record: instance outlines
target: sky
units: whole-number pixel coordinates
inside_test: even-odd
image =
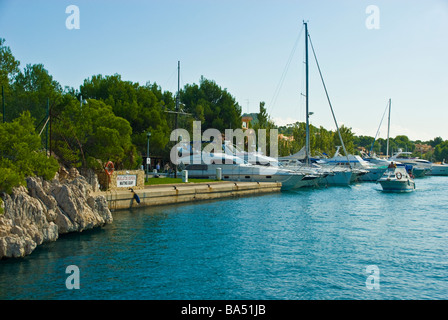
[[[389,99],[391,103],[390,136],[406,135],[412,140],[429,140],[439,136],[448,140],[448,0],[316,0],[312,1],[298,0],[97,0],[93,1],[75,0],[0,0],[0,37],[5,39],[22,69],[28,64],[42,63],[59,84],[79,89],[84,80],[98,74],[107,75],[120,74],[122,79],[142,84],[155,82],[165,91],[177,92],[177,63],[181,64],[180,79],[181,87],[187,84],[199,83],[201,76],[214,81],[236,98],[243,112],[258,112],[260,102],[264,100],[269,114],[278,126],[305,120],[304,21],[308,21],[308,28],[338,125],[350,126],[356,135],[375,136]],[[336,129],[311,49],[309,47],[309,107],[311,124],[331,130]],[[65,11],[70,4],[79,8],[79,28],[67,28],[67,20],[73,24],[73,11]],[[379,137],[387,138],[387,113],[379,130]],[[375,6],[375,11],[367,10],[370,5]]]

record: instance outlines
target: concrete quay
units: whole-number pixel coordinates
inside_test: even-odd
[[[110,211],[149,206],[153,206],[209,200],[224,198],[263,194],[266,193],[280,192],[281,187],[281,183],[273,182],[244,182],[223,181],[219,182],[171,184],[146,186],[143,188],[132,191],[128,189],[123,189],[97,192],[93,195],[104,195],[107,201]],[[138,204],[136,194],[141,202]]]

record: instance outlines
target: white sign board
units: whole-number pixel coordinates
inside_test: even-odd
[[[150,162],[150,158],[148,158],[150,157],[146,158],[146,164],[148,164],[149,166]]]
[[[117,187],[129,187],[136,186],[137,184],[137,175],[117,175]]]

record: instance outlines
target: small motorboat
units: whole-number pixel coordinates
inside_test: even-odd
[[[388,192],[410,192],[415,190],[415,183],[413,177],[407,171],[405,166],[403,165],[391,163],[381,178],[376,181],[382,185],[383,191]]]

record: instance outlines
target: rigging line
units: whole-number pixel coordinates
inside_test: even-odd
[[[40,136],[48,123],[48,122],[50,118],[51,117],[47,117],[46,121],[41,130],[39,133],[39,137]]]
[[[320,76],[326,95],[331,111],[338,133],[343,149],[348,161],[348,163],[351,169],[352,169],[352,167],[350,163],[347,151],[341,135],[333,109],[331,103],[326,87],[321,71],[317,58],[309,33],[308,32],[308,36],[313,53],[316,63]]]
[[[267,111],[269,115],[270,114],[275,104],[286,76],[288,70],[299,42],[300,39],[302,35],[304,29],[303,25],[302,28],[296,40],[289,56],[287,62],[283,71],[280,79],[275,90]]]
[[[382,117],[377,131],[371,146],[371,148],[369,152],[369,154],[370,156],[373,149],[374,145],[375,142],[381,127],[382,123],[383,120],[386,112],[389,106],[389,102],[388,101]]]
[[[37,130],[40,126],[47,118],[47,116],[45,116],[39,123],[35,128]]]
[[[166,88],[167,86],[168,88],[172,86],[175,80],[174,76],[177,72],[177,65],[176,67],[173,71],[173,72],[165,82],[164,84]]]

